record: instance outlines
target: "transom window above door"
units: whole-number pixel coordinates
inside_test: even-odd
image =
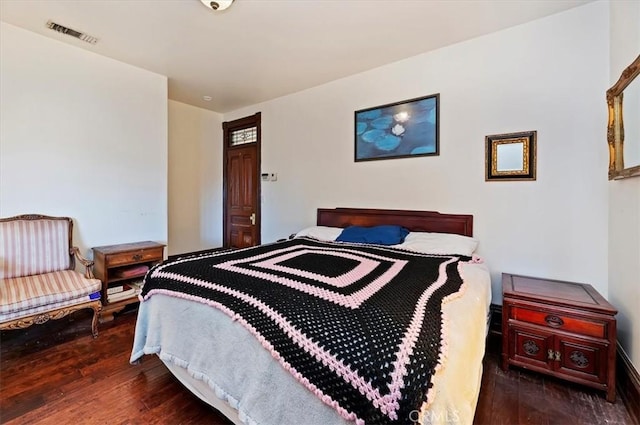
[[[230,146],[235,146],[249,143],[253,143],[257,142],[257,127],[254,126],[249,128],[234,130],[231,133],[230,142]]]

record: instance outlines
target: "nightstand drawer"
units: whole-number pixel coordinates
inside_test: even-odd
[[[108,255],[106,260],[107,266],[117,266],[123,264],[129,264],[138,262],[155,261],[162,260],[163,256],[163,247],[156,248],[126,252]]]
[[[558,329],[570,332],[577,332],[581,334],[601,338],[606,338],[606,323],[588,320],[563,314],[556,313],[531,309],[517,306],[513,306],[510,310],[510,318],[525,322],[544,326],[555,329]]]

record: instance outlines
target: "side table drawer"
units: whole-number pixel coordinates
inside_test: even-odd
[[[115,266],[140,262],[162,260],[163,256],[163,248],[153,248],[144,250],[132,251],[108,255],[106,259],[107,266]]]
[[[541,311],[518,306],[513,306],[510,310],[510,318],[524,322],[540,325],[555,329],[558,329],[570,332],[576,332],[582,335],[586,335],[601,338],[606,338],[606,323],[602,322],[588,320],[563,314],[552,312]]]

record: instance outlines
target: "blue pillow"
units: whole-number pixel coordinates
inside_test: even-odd
[[[405,237],[409,234],[409,230],[403,227],[395,225],[381,225],[372,227],[352,226],[345,228],[336,240],[336,241],[357,243],[363,243],[387,245],[394,245],[403,243]]]

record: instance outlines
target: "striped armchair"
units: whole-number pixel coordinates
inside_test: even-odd
[[[0,329],[16,329],[44,323],[51,319],[59,319],[78,309],[93,308],[92,335],[97,338],[97,326],[101,305],[100,298],[101,282],[93,277],[91,269],[93,262],[82,257],[78,248],[72,246],[72,219],[67,217],[52,217],[40,215],[23,215],[14,217],[0,219]],[[86,268],[84,275],[75,271],[75,261],[76,257]]]

